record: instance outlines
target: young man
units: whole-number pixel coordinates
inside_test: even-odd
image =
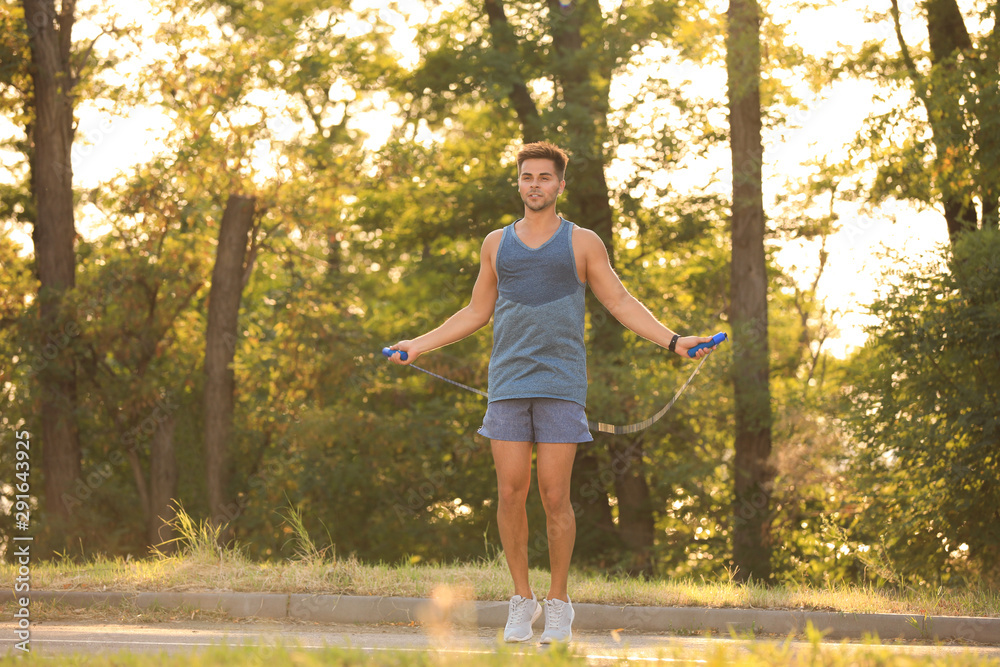
[[[570,480],[577,443],[591,441],[585,410],[587,379],[584,333],[585,289],[588,285],[613,316],[633,332],[683,356],[695,345],[712,340],[706,337],[681,337],[663,325],[627,291],[611,267],[606,247],[597,235],[558,216],[555,203],[565,188],[566,153],[550,143],[526,144],[518,154],[518,188],[525,207],[523,219],[488,235],[482,246],[480,271],[469,303],[439,327],[413,340],[403,340],[390,348],[408,353],[406,362],[394,354],[391,358],[396,364],[410,364],[426,352],[460,340],[494,320],[494,340],[489,369],[489,403],[480,433],[490,439],[499,489],[498,524],[502,545],[514,585],[504,641],[523,642],[532,639],[532,624],[543,611],[529,584],[527,544],[529,535],[525,507],[530,482],[532,445],[537,443],[537,478],[547,522],[551,581],[545,600],[546,619],[540,642],[570,641],[574,614],[568,591],[568,572],[577,529],[570,499]],[[698,359],[711,352],[710,348],[695,353]]]

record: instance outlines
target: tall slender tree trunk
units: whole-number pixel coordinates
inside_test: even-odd
[[[968,163],[970,159],[969,137],[962,121],[962,106],[967,104],[968,91],[954,86],[933,86],[927,98],[939,163],[955,162]],[[972,43],[960,10],[955,0],[927,0],[925,4],[932,63],[943,72],[954,73],[956,56],[963,51],[971,51]],[[978,216],[971,188],[953,186],[950,178],[941,178],[944,211],[950,237],[953,241],[964,232],[978,229]]]
[[[552,69],[556,87],[556,110],[544,124],[517,63],[517,39],[507,20],[504,0],[482,0],[497,60],[495,77],[507,86],[505,93],[520,122],[525,143],[548,138],[571,154],[566,198],[559,210],[582,227],[595,231],[611,251],[613,264],[613,217],[605,171],[610,72],[602,57],[605,46],[599,37],[585,44],[584,31],[602,25],[604,20],[597,2],[564,3],[559,0],[547,0],[548,28],[553,47]],[[601,535],[607,536],[593,545],[585,538],[577,541],[577,549],[597,558],[614,542],[633,552],[633,570],[649,571],[653,533],[653,516],[644,466],[642,441],[624,442],[598,435],[594,445],[578,447],[571,490],[580,536]],[[593,353],[588,364],[594,385],[612,386],[613,368],[620,363],[625,348],[622,328],[592,294],[588,294],[587,307],[591,325],[589,350]],[[612,521],[607,485],[612,484],[618,497],[618,524]],[[611,470],[600,470],[596,448],[607,448],[612,464]],[[609,531],[619,539],[607,540]]]
[[[524,143],[532,143],[545,139],[540,116],[524,79],[518,71],[517,38],[509,24],[503,0],[484,0],[484,6],[488,19],[494,50],[502,57],[498,59],[497,70],[502,80],[506,80],[509,87],[508,96],[521,125]]]
[[[773,473],[769,461],[771,449],[771,420],[768,359],[767,278],[764,245],[765,224],[762,193],[762,166],[763,160],[760,94],[760,11],[756,0],[731,0],[728,11],[727,59],[733,178],[731,288],[730,320],[733,329],[734,359],[733,372],[736,430],[735,436],[733,553],[738,579],[767,580],[770,576],[770,501]]]
[[[608,248],[611,260],[614,265],[614,219],[605,171],[605,143],[607,139],[608,87],[594,82],[606,80],[606,72],[596,72],[600,60],[584,42],[583,27],[601,25],[603,20],[598,3],[578,3],[569,5],[559,0],[548,0],[549,27],[555,53],[553,68],[563,105],[562,134],[555,141],[563,144],[571,153],[567,191],[567,206],[578,224],[597,233]],[[644,461],[644,448],[641,436],[629,442],[617,437],[597,434],[594,443],[608,448],[618,511],[617,530],[622,543],[632,556],[626,567],[630,572],[649,574],[652,569],[651,551],[654,541],[654,522]],[[591,331],[589,368],[596,384],[613,386],[614,367],[622,363],[625,347],[623,328],[592,294],[588,294]],[[603,515],[581,516],[577,521],[590,529],[599,530]],[[577,459],[587,455],[586,447],[582,447]],[[589,484],[593,481],[580,477],[579,483]]]
[[[950,239],[953,244],[963,232],[978,229],[979,219],[974,199],[976,187],[963,182],[952,174],[973,164],[972,145],[976,139],[992,137],[992,132],[970,137],[965,116],[968,112],[977,113],[969,88],[956,73],[956,59],[960,53],[972,51],[972,42],[956,0],[927,0],[922,4],[926,14],[933,72],[928,76],[919,71],[903,37],[898,0],[890,0],[891,12],[902,57],[917,95],[926,109],[936,155],[937,184],[941,193],[941,203]],[[992,215],[996,190],[992,182],[980,187],[984,214]],[[993,158],[988,151],[989,146],[980,142],[980,151],[987,163]],[[986,65],[992,71],[988,76],[995,80],[996,61]],[[978,125],[992,125],[992,119],[980,118]],[[990,109],[987,113],[994,114],[996,110]],[[990,80],[981,76],[980,81]]]
[[[583,552],[591,562],[617,561],[623,549],[613,518],[606,486],[612,479],[605,481],[606,471],[602,471],[594,447],[578,447],[573,466],[573,476],[571,482],[571,502],[577,518],[577,545],[584,548]]]
[[[621,436],[611,441],[612,457],[612,469],[615,479],[615,490],[618,506],[618,526],[621,539],[632,555],[627,567],[628,571],[633,574],[651,575],[653,571],[652,549],[655,539],[655,523],[651,496],[645,472],[643,436],[637,435],[628,441]]]
[[[249,239],[255,212],[255,198],[231,194],[221,221],[217,253],[209,296],[207,333],[206,338],[204,407],[205,413],[205,453],[207,484],[212,524],[218,527],[233,521],[238,515],[237,505],[228,501],[229,460],[228,451],[234,411],[234,373],[232,367],[238,335],[238,318]],[[221,536],[224,541],[231,531],[227,530]]]
[[[147,517],[147,540],[151,546],[161,545],[161,551],[168,552],[173,551],[175,543],[170,541],[175,536],[170,524],[175,516],[176,508],[172,501],[176,499],[178,472],[174,443],[174,434],[176,422],[174,415],[168,415],[159,425],[150,442],[150,467],[149,501]]]
[[[38,374],[42,420],[42,463],[46,506],[57,533],[70,529],[70,509],[66,501],[81,470],[81,455],[76,424],[76,364],[71,352],[71,334],[78,331],[63,307],[64,292],[75,286],[75,225],[73,203],[71,153],[74,135],[74,81],[70,60],[75,7],[74,0],[64,0],[57,14],[53,0],[23,0],[29,36],[35,118],[30,131],[30,181],[36,208],[33,236],[37,274],[40,282],[39,303],[42,337],[38,347],[44,358],[37,361],[45,368]]]
[[[991,227],[995,229],[1000,227],[1000,132],[994,123],[983,123],[981,119],[975,136],[980,158],[980,179],[983,204],[981,223],[982,228]],[[993,27],[983,44],[979,58],[973,66],[978,78],[979,99],[975,108],[978,119],[995,118],[1000,107],[1000,76],[997,71],[997,66],[1000,61],[1000,1],[994,0],[991,10]]]

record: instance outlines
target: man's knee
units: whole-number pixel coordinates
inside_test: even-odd
[[[567,502],[565,504],[561,503],[546,505],[545,507],[547,531],[550,538],[568,535],[575,535],[576,523],[575,513],[573,512],[571,503]]]
[[[510,504],[523,506],[526,502],[529,488],[529,483],[517,482],[502,482],[498,483],[498,493],[500,503],[506,505]]]
[[[557,513],[561,514],[571,510],[570,489],[561,485],[541,485],[539,490],[544,508],[547,514]]]

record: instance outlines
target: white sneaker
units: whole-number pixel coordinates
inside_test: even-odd
[[[564,602],[558,599],[545,600],[545,628],[540,639],[540,644],[548,644],[555,641],[567,643],[572,640],[572,625],[575,615],[571,601]]]
[[[534,595],[530,600],[516,594],[509,602],[508,618],[504,632],[504,642],[525,642],[530,640],[533,634],[532,624],[542,614],[542,609]]]

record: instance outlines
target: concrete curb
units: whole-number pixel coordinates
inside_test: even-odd
[[[606,631],[617,629],[659,633],[760,633],[784,636],[804,633],[808,622],[831,639],[858,639],[877,634],[880,639],[963,641],[1000,645],[1000,618],[974,617],[930,617],[900,614],[847,614],[843,613],[720,608],[615,606],[576,603],[574,628],[581,630]],[[139,608],[221,610],[232,616],[344,624],[405,623],[435,624],[446,623],[469,627],[503,628],[507,613],[507,602],[439,601],[419,598],[350,596],[317,594],[153,592],[140,593],[32,591],[29,600],[61,603],[76,607],[132,603]],[[18,597],[10,590],[0,592],[0,604],[12,601]],[[535,626],[543,628],[543,618]]]

